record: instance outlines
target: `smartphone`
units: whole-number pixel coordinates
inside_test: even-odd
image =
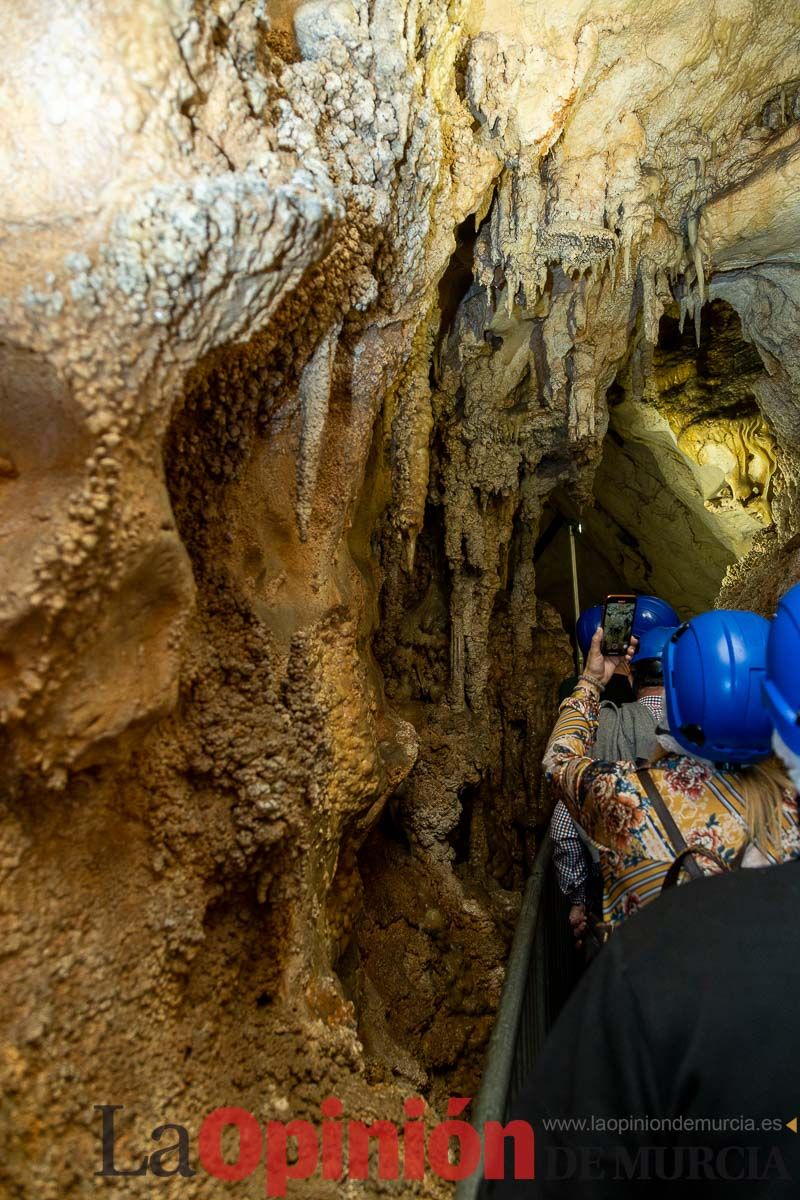
[[[623,655],[627,651],[631,638],[636,609],[636,595],[608,595],[605,601],[603,619],[604,633],[601,652],[605,655]]]

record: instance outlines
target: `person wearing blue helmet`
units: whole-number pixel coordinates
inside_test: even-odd
[[[800,791],[800,673],[797,668],[800,663],[800,582],[782,596],[770,628],[767,646],[766,672],[763,687],[764,702],[773,726],[772,743],[774,751],[783,762],[796,789]]]
[[[563,703],[544,758],[545,773],[569,811],[599,851],[604,883],[603,919],[613,927],[660,894],[663,885],[672,883],[684,864],[690,875],[719,872],[737,864],[753,842],[765,861],[773,863],[800,856],[796,798],[782,791],[778,782],[753,766],[769,752],[769,721],[765,744],[764,717],[757,704],[767,648],[763,626],[753,614],[711,613],[687,623],[673,634],[664,652],[668,723],[662,736],[676,738],[667,755],[643,771],[632,761],[594,761],[591,756],[603,689],[619,665],[617,659],[601,654],[602,629],[595,631],[584,670],[570,698]],[[737,713],[743,703],[747,716],[743,723]],[[625,657],[632,659],[637,649],[633,643]],[[692,699],[702,681],[703,692]]]
[[[664,654],[665,700],[669,731],[680,753],[690,754],[713,763],[747,764],[769,756],[772,730],[770,718],[762,698],[762,685],[765,675],[769,622],[753,612],[734,610],[717,610],[702,614],[680,626],[668,641]]]
[[[666,601],[651,595],[638,595],[636,599],[636,606],[632,629],[632,634],[640,640],[647,631],[657,628],[677,628],[681,623],[678,614]],[[584,658],[588,655],[592,639],[598,626],[602,624],[604,612],[604,604],[600,603],[585,609],[581,614],[576,625],[576,636]]]
[[[637,643],[630,661],[634,677],[648,674],[658,681],[659,687],[663,681],[663,670],[662,665],[663,653],[666,643],[678,627],[680,623],[676,619],[673,624],[666,626],[649,626],[637,635]]]
[[[605,699],[601,702],[596,741],[590,753],[593,758],[606,761],[623,759],[646,763],[658,753],[657,731],[663,708],[662,650],[674,629],[661,627],[646,628],[630,661],[636,702],[619,707]],[[559,800],[554,808],[550,826],[555,874],[561,891],[570,903],[568,920],[578,947],[582,947],[585,934],[599,907],[601,888],[599,877],[599,855],[572,818],[563,801]]]
[[[661,628],[674,628],[680,625],[680,619],[675,609],[665,601],[656,596],[648,595],[638,595],[636,601],[636,607],[632,630],[633,635],[640,639],[650,630]]]
[[[589,651],[591,640],[598,626],[602,624],[604,608],[603,604],[595,604],[582,611],[576,625],[576,637],[582,654],[585,659]]]
[[[765,851],[765,845],[777,846],[781,839],[782,793],[788,782],[771,757],[773,733],[769,701],[768,656],[769,622],[759,614],[738,610],[718,610],[703,614],[679,628],[668,643],[664,653],[666,718],[659,738],[666,749],[690,754],[703,761],[733,769],[759,763],[761,769],[744,773],[739,787],[745,802],[745,819],[754,844],[746,852],[744,865],[763,865],[776,859]],[[786,679],[791,673],[791,661],[779,663],[773,649],[772,670]]]
[[[633,635],[640,639],[650,630],[663,627],[676,628],[680,623],[680,619],[674,609],[665,601],[658,597],[650,595],[639,595],[636,600],[636,607],[632,629]],[[576,638],[584,660],[588,654],[592,638],[598,626],[602,624],[604,612],[604,603],[597,603],[583,610],[576,624]],[[605,699],[619,705],[632,702],[636,699],[634,683],[626,662],[622,659],[615,675],[609,683],[604,694]],[[578,677],[574,676],[563,683],[559,693],[559,701],[564,700],[571,692]]]
[[[582,612],[576,624],[576,637],[583,659],[587,656],[593,634],[603,620],[604,604],[594,604]],[[604,698],[618,705],[632,703],[635,699],[630,673],[626,664],[622,664],[608,685]],[[563,681],[561,685],[558,698],[560,703],[570,695],[579,676],[574,675]]]
[[[788,1067],[800,1059],[800,1029],[793,1000],[800,991],[800,957],[792,954],[800,892],[800,863],[796,838],[786,826],[796,825],[800,762],[800,583],[783,596],[771,626],[751,612],[720,611],[704,614],[673,634],[664,656],[672,745],[694,751],[682,785],[664,791],[679,823],[689,802],[702,804],[709,782],[741,812],[739,798],[755,782],[780,816],[777,836],[787,859],[769,871],[731,871],[696,888],[678,888],[621,929],[571,996],[506,1119],[529,1122],[536,1131],[536,1183],[518,1182],[510,1169],[494,1191],[498,1200],[530,1200],[534,1197],[605,1200],[612,1179],[615,1197],[641,1195],[640,1180],[663,1177],[653,1171],[654,1149],[665,1180],[697,1179],[697,1161],[703,1162],[704,1194],[795,1198],[800,1177],[796,1076]],[[592,1134],[592,1172],[570,1173],[570,1163],[585,1163],[586,1135],[574,1117],[588,1096],[587,1111],[643,1117],[640,1128],[618,1122]],[[787,781],[768,758],[769,738],[792,777]],[[750,1117],[747,1127],[709,1118],[742,1113]],[[653,1117],[669,1132],[665,1140],[650,1132]],[[600,675],[596,656],[586,666]],[[713,765],[719,755],[735,766]]]

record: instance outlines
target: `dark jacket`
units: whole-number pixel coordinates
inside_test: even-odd
[[[591,1200],[642,1195],[642,1180],[649,1180],[647,1195],[667,1195],[658,1179],[697,1180],[698,1196],[749,1199],[800,1196],[800,1135],[786,1126],[800,1115],[800,958],[797,952],[800,905],[800,862],[756,870],[746,870],[691,883],[669,894],[625,923],[593,963],[554,1027],[524,1092],[512,1107],[512,1116],[533,1124],[536,1144],[536,1180],[496,1183],[491,1200],[531,1200],[538,1197]],[[727,1117],[743,1127],[654,1130],[653,1120],[717,1122]],[[595,1121],[595,1128],[547,1133],[542,1122],[553,1117]],[[597,1122],[611,1118],[652,1123],[626,1132],[598,1128]]]

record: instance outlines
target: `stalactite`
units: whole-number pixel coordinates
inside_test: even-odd
[[[436,311],[420,323],[404,376],[393,395],[392,450],[394,524],[405,540],[406,571],[411,575],[414,565],[416,541],[423,525],[429,478],[429,445],[433,424],[429,363],[433,352],[437,315]]]
[[[296,512],[301,541],[307,539],[324,440],[332,382],[334,360],[341,328],[340,324],[333,327],[321,340],[301,374],[298,391],[298,398],[302,419],[302,424],[297,466],[297,491]]]

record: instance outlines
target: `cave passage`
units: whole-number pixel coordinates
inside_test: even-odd
[[[693,327],[681,330],[677,315],[664,315],[647,377],[635,395],[629,363],[608,391],[609,423],[593,488],[593,503],[579,509],[567,489],[557,488],[545,503],[535,555],[537,595],[557,609],[567,633],[574,636],[569,524],[574,528],[581,609],[600,602],[606,594],[623,591],[659,595],[684,618],[713,607],[728,568],[747,554],[756,535],[771,526],[772,477],[774,472],[774,435],[758,411],[754,391],[765,370],[755,349],[743,339],[738,316],[727,303],[718,300],[703,307],[699,347]]]
[[[605,396],[608,418],[588,496],[562,477],[569,469],[558,440],[537,463],[530,480],[544,498],[528,510],[518,494],[479,487],[505,457],[521,474],[520,431],[534,422],[549,381],[535,372],[540,334],[536,322],[494,314],[475,282],[475,223],[457,229],[457,247],[440,287],[441,323],[431,359],[436,419],[430,435],[428,485],[410,556],[390,508],[377,540],[383,583],[371,643],[387,699],[420,737],[417,764],[390,798],[357,856],[365,905],[336,961],[336,973],[358,1017],[360,1033],[376,1074],[393,1061],[395,1074],[425,1081],[432,1095],[480,1070],[492,1008],[472,993],[472,982],[503,963],[519,894],[547,828],[552,803],[541,777],[541,758],[555,715],[558,686],[573,673],[575,624],[569,530],[575,530],[581,610],[620,590],[656,594],[685,618],[714,606],[728,573],[773,526],[774,435],[755,400],[765,374],[760,357],[744,338],[738,313],[722,299],[704,304],[697,323],[682,323],[677,305],[665,308],[655,346],[646,346],[635,329]],[[369,491],[353,528],[353,554],[369,574],[375,493]],[[550,889],[547,915],[557,944],[566,919]],[[453,686],[473,662],[482,670],[480,687]],[[409,971],[388,972],[386,956],[402,946]],[[377,465],[384,430],[377,428],[371,461]],[[555,296],[565,284],[556,272],[549,283]]]

